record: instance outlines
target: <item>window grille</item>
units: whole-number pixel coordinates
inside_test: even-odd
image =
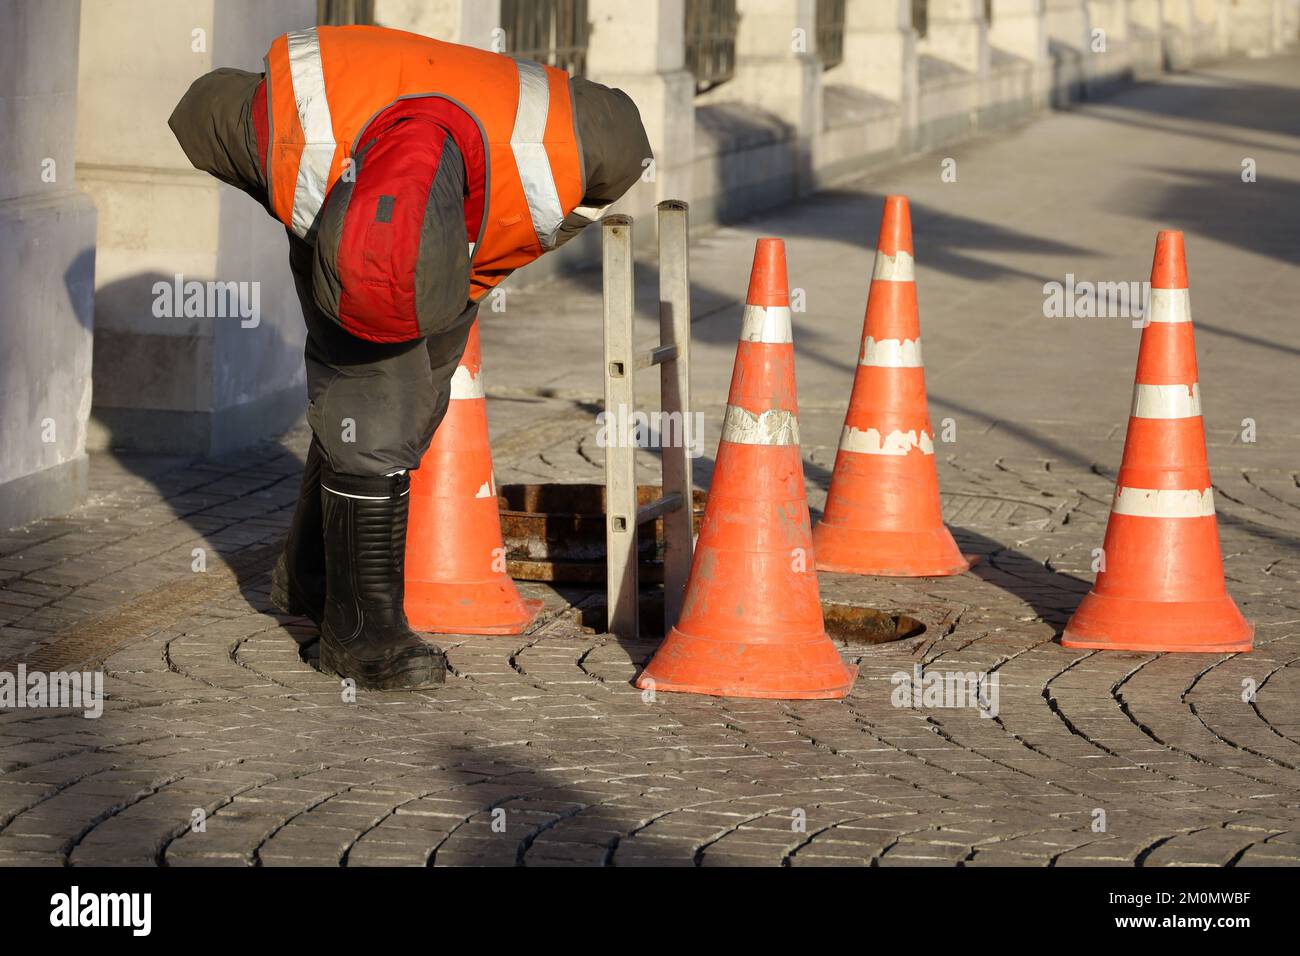
[[[697,94],[732,79],[735,69],[735,52],[738,17],[735,0],[685,0],[685,51],[686,65],[695,77]]]
[[[830,69],[843,61],[843,49],[845,14],[845,0],[817,0],[816,11],[816,37],[817,51],[824,69]]]
[[[510,54],[556,67],[576,76],[584,75],[590,30],[587,0],[501,0],[501,18]]]
[[[373,24],[373,0],[317,0],[318,15],[317,22],[322,25],[338,25]]]

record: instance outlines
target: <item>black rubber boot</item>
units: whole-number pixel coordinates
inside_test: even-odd
[[[320,668],[352,680],[360,687],[373,690],[421,689],[445,682],[446,654],[410,629],[404,611],[404,562],[409,502],[409,475],[369,478],[337,475],[324,463],[321,477],[327,585],[320,645]]]
[[[308,617],[319,626],[323,618],[326,589],[326,566],[324,550],[323,521],[320,485],[323,454],[313,438],[306,457],[298,501],[285,545],[272,573],[271,604],[282,613]]]

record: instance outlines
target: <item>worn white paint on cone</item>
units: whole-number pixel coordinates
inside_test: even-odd
[[[744,309],[740,339],[744,341],[768,344],[792,344],[791,309],[786,306],[766,306],[746,304]]]
[[[899,282],[914,281],[914,259],[911,254],[903,250],[898,250],[896,254],[892,256],[878,249],[875,260],[872,277],[873,281],[894,281]]]
[[[1179,384],[1153,385],[1140,383],[1135,385],[1131,413],[1132,417],[1150,419],[1180,419],[1198,417],[1202,414],[1198,382],[1189,385]]]
[[[721,440],[740,444],[786,446],[799,444],[798,420],[794,413],[781,409],[771,409],[756,413],[744,408],[728,404],[726,409]]]
[[[1191,321],[1189,289],[1167,289],[1151,288],[1147,312],[1147,321],[1154,323],[1185,323]]]
[[[476,376],[465,366],[461,365],[457,367],[451,381],[450,390],[450,399],[455,400],[483,399],[485,396],[481,373]]]
[[[876,340],[868,335],[864,341],[859,364],[863,366],[874,367],[919,368],[923,365],[920,339],[886,339]]]
[[[1194,518],[1215,516],[1215,509],[1212,488],[1199,489],[1151,489],[1124,487],[1117,489],[1111,511],[1115,514],[1156,518]]]
[[[908,454],[914,449],[919,449],[923,454],[934,455],[933,437],[926,431],[911,430],[906,432],[895,430],[884,436],[875,427],[862,430],[846,424],[842,431],[839,448],[845,451],[862,454],[903,456]]]

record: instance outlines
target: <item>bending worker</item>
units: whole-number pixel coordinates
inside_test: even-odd
[[[409,482],[449,405],[450,385],[481,299],[511,272],[566,242],[635,184],[651,152],[637,109],[626,94],[533,62],[389,29],[357,26],[310,29],[276,38],[266,56],[264,74],[220,68],[194,81],[168,122],[192,165],[250,194],[287,227],[290,264],[306,321],[307,418],[313,433],[293,524],[273,578],[272,601],[283,612],[310,616],[320,627],[320,666],[370,689],[427,687],[445,680],[444,652],[411,631],[402,606]]]

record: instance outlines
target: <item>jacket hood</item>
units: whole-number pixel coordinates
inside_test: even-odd
[[[253,120],[253,101],[263,75],[230,68],[221,68],[199,77],[190,87],[172,112],[168,124],[185,154],[194,167],[246,192],[265,203],[267,190],[258,156],[258,146]]]

